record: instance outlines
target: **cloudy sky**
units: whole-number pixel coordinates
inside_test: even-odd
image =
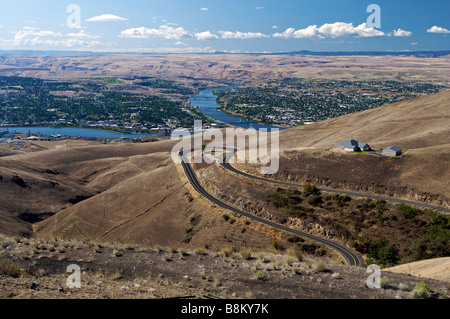
[[[119,52],[168,52],[172,53],[197,52],[280,52],[304,50],[319,51],[391,51],[450,50],[450,0],[371,0],[367,1],[361,0],[216,0],[82,0],[78,1],[48,0],[15,0],[2,2],[0,13],[0,50],[63,50]],[[370,4],[376,4],[380,10],[380,19],[376,18],[379,9],[367,11]]]

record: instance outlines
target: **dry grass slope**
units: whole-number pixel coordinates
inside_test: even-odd
[[[189,184],[183,173],[172,161],[170,154],[174,141],[162,141],[157,143],[79,146],[65,149],[52,149],[6,157],[24,165],[44,166],[56,170],[78,182],[80,186],[94,191],[91,197],[74,205],[67,205],[55,210],[55,215],[33,226],[37,236],[48,237],[76,238],[86,240],[91,239],[109,242],[121,242],[151,245],[201,247],[206,246],[219,248],[233,242],[240,244],[244,241],[257,247],[270,246],[271,237],[251,229],[243,231],[243,223],[230,224],[224,222],[222,216],[224,212],[217,208],[212,207],[210,202],[199,197]],[[24,196],[24,204],[35,199]],[[24,210],[22,206],[13,208],[20,211]],[[18,233],[12,228],[11,236]]]
[[[383,269],[386,271],[395,273],[399,273],[408,274],[412,276],[427,278],[443,281],[450,283],[450,257],[446,257],[444,258],[439,258],[419,261],[401,265],[389,268]]]
[[[294,179],[307,180],[333,187],[377,191],[396,196],[419,200],[435,201],[435,203],[448,206],[450,197],[450,172],[449,168],[450,154],[450,90],[440,93],[384,106],[300,127],[282,131],[280,135],[281,163],[281,175]],[[334,152],[338,143],[352,139],[368,143],[375,149],[381,149],[393,145],[401,147],[405,154],[401,159],[395,160],[371,156],[358,156]]]
[[[306,147],[323,148],[334,148],[339,142],[353,139],[367,143],[376,148],[382,148],[393,145],[398,145],[406,150],[417,149],[440,146],[450,148],[450,90],[439,93],[411,100],[399,102],[323,121],[310,125],[283,131],[281,135],[281,147],[286,149]]]
[[[93,196],[97,193],[77,180],[53,170],[9,160],[0,159],[0,192],[1,196],[0,207],[0,217],[2,221],[0,224],[0,233],[4,234],[29,236],[33,234],[31,226],[34,222],[44,219],[70,206],[83,199]]]

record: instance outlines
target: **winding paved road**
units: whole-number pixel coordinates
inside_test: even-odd
[[[450,208],[447,208],[424,203],[401,199],[380,195],[365,193],[350,191],[333,189],[329,188],[318,188],[322,191],[343,194],[356,197],[363,197],[372,199],[389,201],[398,203],[402,203],[408,205],[431,209],[447,213],[450,213]],[[238,170],[232,166],[228,163],[230,158],[235,154],[230,152],[224,159],[223,163],[220,163],[222,167],[227,170],[250,179],[257,180],[290,187],[299,187],[303,188],[305,186],[303,185],[269,179],[249,174]]]
[[[262,218],[252,214],[239,210],[216,198],[206,191],[201,185],[189,161],[186,157],[185,152],[181,151],[179,154],[184,171],[189,181],[195,190],[203,196],[218,206],[231,211],[239,215],[241,215],[258,222],[272,227],[279,230],[283,231],[318,242],[323,244],[333,249],[342,255],[346,261],[350,266],[359,266],[365,263],[361,256],[345,246],[327,239],[294,229],[282,225]],[[187,151],[186,154],[196,150],[194,149]]]

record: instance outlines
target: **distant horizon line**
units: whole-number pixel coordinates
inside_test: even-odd
[[[14,50],[0,49],[0,54],[80,54],[103,55],[117,54],[142,55],[162,55],[160,54],[169,55],[218,55],[222,54],[231,55],[328,55],[332,56],[345,55],[431,55],[435,57],[450,55],[450,50],[431,50],[409,51],[402,50],[400,51],[375,51],[371,50],[365,51],[317,51],[303,50],[293,51],[265,52],[226,52],[222,51],[210,52],[161,52],[143,52],[109,51],[81,51],[59,50],[32,50],[18,49]]]

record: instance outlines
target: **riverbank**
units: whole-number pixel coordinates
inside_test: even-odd
[[[57,126],[26,126],[22,127],[16,126],[3,127],[2,130],[8,130],[10,134],[14,133],[23,134],[27,134],[28,132],[32,135],[47,136],[68,136],[73,137],[109,139],[108,138],[114,139],[117,138],[132,138],[158,136],[162,136],[167,135],[163,132],[155,133],[142,134],[138,133],[130,133],[112,129],[103,129],[99,127],[87,127],[63,126],[65,127]]]
[[[276,125],[278,124],[272,121],[264,121],[257,119],[251,118],[247,118],[242,115],[238,113],[232,112],[228,110],[227,110],[223,107],[221,108],[220,108],[217,110],[225,114],[241,119],[248,122],[252,122],[264,125]]]

